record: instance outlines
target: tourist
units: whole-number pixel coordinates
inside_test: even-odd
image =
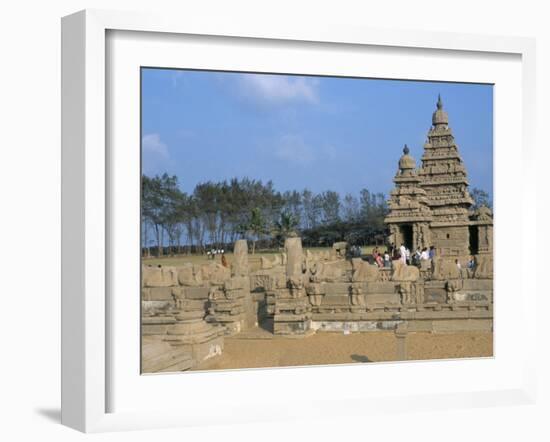
[[[392,261],[396,261],[401,259],[401,256],[398,250],[398,249],[395,248],[393,251],[392,257]]]
[[[412,258],[412,264],[416,266],[419,266],[420,264],[421,252],[419,248],[417,248]]]
[[[412,264],[411,263],[411,254],[409,249],[407,248],[406,247],[405,252],[406,259],[405,262],[408,265]]]
[[[428,251],[426,247],[425,246],[422,250],[420,258],[420,260],[426,260],[430,259]]]
[[[434,259],[435,255],[435,249],[433,245],[431,247],[430,245],[429,254],[429,259]]]
[[[221,259],[221,263],[223,267],[228,268],[229,268],[229,265],[224,253],[222,251]]]
[[[476,263],[475,261],[475,257],[473,256],[471,256],[467,264],[467,273],[469,278],[473,277],[474,272]]]
[[[406,248],[404,244],[402,243],[399,249],[399,252],[400,258],[404,265],[405,263],[406,265]]]
[[[387,249],[384,255],[384,267],[390,267],[391,265],[390,253]]]
[[[464,275],[461,263],[460,262],[458,259],[455,259],[455,263],[459,273],[459,277],[462,278],[464,277]]]
[[[384,267],[384,265],[382,257],[380,253],[377,253],[375,259],[376,262],[380,268]]]
[[[374,261],[374,263],[378,265],[380,267],[382,267],[383,266],[379,264],[382,262],[382,257],[381,259],[380,254],[378,251],[378,247],[375,247],[372,252],[372,257]]]

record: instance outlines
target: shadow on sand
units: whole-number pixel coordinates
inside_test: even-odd
[[[352,354],[351,357],[352,360],[356,362],[366,363],[369,362],[373,362],[365,355]]]

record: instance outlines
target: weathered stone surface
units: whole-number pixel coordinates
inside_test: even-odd
[[[188,299],[208,299],[210,291],[211,290],[207,287],[187,287],[184,289],[185,297]]]
[[[174,304],[173,300],[167,301],[150,301],[142,300],[142,313],[157,313],[166,312],[174,308]]]
[[[260,266],[262,270],[266,270],[271,269],[278,267],[283,266],[283,255],[281,254],[275,254],[271,257],[261,256],[260,259]]]
[[[212,285],[223,285],[231,276],[231,272],[229,268],[227,268],[220,264],[216,263],[210,263],[205,265],[201,266],[202,278],[203,280],[207,281]]]
[[[445,303],[447,300],[447,293],[445,288],[436,288],[426,287],[424,293],[424,301],[428,303],[430,302],[441,303]]]
[[[323,281],[328,282],[334,282],[339,281],[343,279],[345,274],[345,261],[340,260],[338,261],[323,261],[325,262],[318,261],[314,262],[309,268],[310,276],[310,281],[315,282],[319,282]]]
[[[185,349],[175,348],[168,343],[163,341],[161,337],[147,337],[142,344],[142,358],[141,371],[144,373],[149,373],[177,371],[182,371],[193,367],[196,362],[193,358],[191,353]]]
[[[246,240],[242,239],[243,240],[237,240],[234,245],[233,260],[231,267],[231,274],[234,276],[244,276],[248,277],[249,272],[248,251],[248,245]]]
[[[465,291],[493,291],[493,279],[463,279],[463,285],[462,289]]]
[[[396,290],[396,286],[394,282],[368,282],[365,289],[367,294],[394,294]]]
[[[170,301],[173,299],[172,294],[172,287],[153,287],[149,289],[149,299],[147,300],[154,301]]]
[[[391,294],[366,294],[366,300],[367,306],[374,305],[391,305],[389,304],[398,305],[400,302],[399,296],[396,292]]]
[[[285,240],[285,251],[287,256],[286,273],[287,280],[294,281],[300,284],[303,284],[304,261],[304,257],[302,247],[301,238],[297,237],[290,237]]]
[[[155,267],[143,266],[142,271],[143,287],[169,287],[178,285],[177,276],[177,271],[175,267]]]
[[[225,290],[239,290],[243,289],[249,291],[250,287],[250,280],[248,276],[238,276],[229,279],[229,280],[225,281],[224,286]]]
[[[441,280],[458,279],[462,276],[456,264],[453,259],[448,259],[435,257],[433,261],[434,268],[432,278],[436,280]]]
[[[327,307],[336,305],[343,306],[350,306],[350,291],[349,289],[343,294],[331,294],[327,293],[324,298],[324,306]]]
[[[324,284],[325,292],[326,294],[330,296],[335,295],[348,295],[350,290],[351,285],[352,284],[348,282],[342,283],[328,282]]]
[[[194,265],[189,263],[177,268],[178,276],[178,281],[180,285],[187,286],[200,286],[204,284],[202,277],[203,274],[201,270],[200,266]]]
[[[147,316],[146,312],[144,317],[142,315],[142,336],[150,336],[152,335],[157,336],[164,335],[168,332],[168,327],[176,322],[175,316]]]
[[[474,271],[474,278],[479,279],[493,279],[493,260],[492,255],[477,255],[476,258],[476,267]]]
[[[345,258],[346,256],[347,251],[348,247],[348,243],[346,241],[343,241],[339,242],[335,242],[332,247],[332,255],[337,257],[340,258]]]
[[[369,264],[368,262],[364,261],[360,258],[354,258],[351,260],[352,266],[352,282],[374,282],[380,280],[380,274],[378,266]]]
[[[402,282],[409,281],[409,282],[416,281],[420,278],[420,272],[418,268],[414,266],[410,266],[403,263],[402,261],[398,260],[399,261],[394,261],[393,266],[393,270],[392,281],[398,281]]]

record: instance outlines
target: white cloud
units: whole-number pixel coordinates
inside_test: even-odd
[[[269,104],[277,104],[291,102],[305,102],[314,104],[319,102],[319,95],[318,90],[319,80],[311,78],[261,74],[242,74],[239,79],[239,87],[241,95],[245,98]]]
[[[160,140],[160,135],[156,133],[151,133],[153,134],[148,134],[143,136],[142,141],[142,148],[144,153],[148,152],[149,153],[155,154],[161,157],[165,158],[169,158],[169,153],[167,145]]]

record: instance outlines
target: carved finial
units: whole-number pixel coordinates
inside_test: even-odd
[[[407,145],[408,144],[405,144],[403,149],[403,153],[406,155],[409,154],[410,151]]]
[[[441,98],[441,96],[439,93],[438,95],[437,108],[440,109],[442,109],[443,105]]]

